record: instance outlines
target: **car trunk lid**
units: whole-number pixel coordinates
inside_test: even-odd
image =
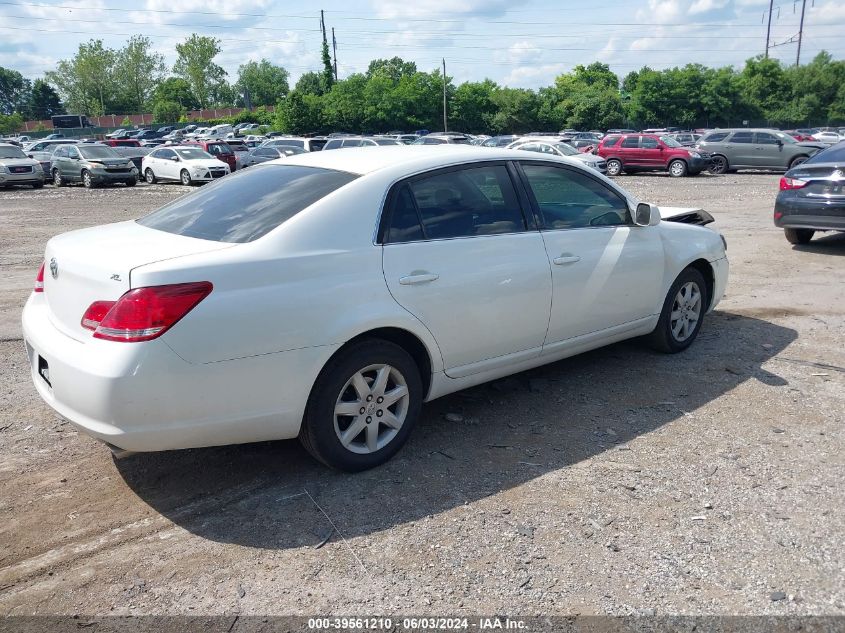
[[[81,326],[81,319],[87,308],[95,301],[115,301],[131,287],[131,271],[140,266],[164,260],[231,247],[234,245],[171,234],[142,226],[133,221],[120,223],[65,233],[49,240],[45,254],[44,292],[51,321],[58,329],[76,340],[87,340],[92,333]]]
[[[808,181],[807,185],[796,190],[798,197],[819,198],[840,201],[845,200],[845,162],[803,164],[790,172],[789,177],[797,180]]]

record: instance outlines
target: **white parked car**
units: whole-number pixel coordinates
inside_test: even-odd
[[[164,146],[156,149],[145,156],[142,161],[142,174],[147,183],[153,184],[160,180],[171,180],[178,181],[187,186],[197,182],[206,182],[220,178],[230,173],[228,164],[215,158],[210,154],[195,146]]]
[[[540,153],[554,156],[567,157],[577,160],[603,174],[607,173],[607,163],[605,159],[591,153],[583,153],[567,143],[560,141],[548,141],[543,139],[531,138],[521,138],[507,146],[507,148]]]
[[[844,138],[836,132],[830,131],[820,131],[813,135],[812,138],[818,141],[828,144],[832,145],[837,143]]]
[[[34,382],[43,399],[84,432],[127,451],[151,451],[299,437],[311,453],[330,466],[354,472],[389,460],[409,437],[424,401],[624,339],[645,335],[661,350],[678,353],[694,342],[705,316],[723,295],[729,271],[724,242],[719,233],[695,224],[713,219],[701,210],[662,210],[637,200],[602,175],[580,165],[525,152],[467,147],[395,147],[300,154],[247,169],[178,199],[140,219],[70,232],[51,239],[21,320]]]
[[[262,146],[272,146],[277,145],[281,146],[298,147],[303,149],[308,152],[313,152],[322,150],[327,143],[328,139],[324,137],[314,137],[310,138],[296,137],[284,137],[278,136],[269,138],[262,143]]]

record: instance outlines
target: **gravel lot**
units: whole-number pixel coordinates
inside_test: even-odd
[[[31,385],[18,321],[48,237],[67,230],[135,217],[186,191],[176,184],[87,191],[81,188],[0,191],[0,552],[0,614],[522,614],[845,614],[845,477],[842,428],[845,417],[845,235],[824,235],[806,247],[792,247],[771,223],[777,174],[733,174],[680,179],[657,175],[620,178],[641,199],[676,206],[702,206],[713,213],[728,242],[733,271],[726,297],[691,349],[677,356],[657,355],[636,342],[620,344],[429,403],[409,444],[389,465],[357,475],[331,473],[311,460],[295,441],[140,455],[114,463],[107,448],[77,432],[42,403]]]

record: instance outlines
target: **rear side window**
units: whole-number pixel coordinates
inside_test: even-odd
[[[205,186],[197,192],[185,196],[138,220],[141,225],[179,235],[220,242],[241,243],[258,239],[322,198],[356,179],[356,175],[338,171],[299,166],[270,164],[243,170]]]
[[[330,150],[340,148],[342,145],[342,141],[339,139],[330,139],[326,144],[323,149],[326,150]]]
[[[735,132],[729,142],[732,143],[740,143],[744,144],[749,143],[753,143],[753,132]]]
[[[572,170],[550,165],[523,164],[523,170],[543,218],[545,229],[565,229],[625,225],[629,216],[627,202],[608,187],[584,174]]]
[[[715,132],[717,133],[712,133],[708,135],[703,138],[702,142],[714,143],[723,141],[727,137],[729,133],[725,132]]]
[[[841,142],[815,154],[806,161],[804,164],[834,162],[845,162],[845,142]]]
[[[502,165],[488,165],[439,173],[415,179],[406,184],[396,197],[387,234],[388,240],[394,242],[421,239],[413,226],[414,214],[418,215],[422,239],[443,239],[520,232],[526,230],[524,218],[507,169]]]

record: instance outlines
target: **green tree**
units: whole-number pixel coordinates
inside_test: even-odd
[[[335,83],[330,92],[323,96],[323,113],[326,126],[333,130],[358,133],[363,131],[363,127],[365,104],[365,92],[367,84],[367,79],[365,75],[356,73],[341,81]]]
[[[205,108],[211,103],[213,91],[223,82],[227,74],[223,68],[214,62],[214,58],[221,52],[219,39],[202,36],[195,33],[181,43],[176,45],[177,59],[173,69],[174,73],[187,81],[191,88],[191,92],[197,100],[200,108]]]
[[[154,102],[169,101],[178,103],[181,107],[191,110],[199,109],[200,105],[193,93],[189,82],[179,77],[169,77],[157,85],[154,91],[152,98]]]
[[[23,128],[23,119],[20,114],[16,113],[10,114],[4,114],[0,113],[0,134],[6,135],[15,133],[19,131]]]
[[[465,82],[457,87],[451,100],[450,127],[469,133],[481,133],[489,129],[489,124],[496,112],[497,107],[494,98],[495,93],[499,90],[499,86],[489,78],[481,82]]]
[[[259,62],[251,61],[239,67],[236,88],[245,99],[249,96],[249,103],[252,107],[274,105],[289,92],[288,78],[290,73],[282,67],[274,65],[265,58]]]
[[[385,75],[395,83],[398,83],[402,77],[414,75],[417,71],[416,63],[403,60],[399,57],[394,57],[390,59],[376,59],[371,61],[366,72],[366,77],[369,79],[378,74]]]
[[[28,79],[24,78],[22,74],[17,71],[0,67],[0,114],[11,114],[17,112],[19,113],[24,111],[28,104],[29,96],[31,85]]]
[[[528,133],[537,127],[539,120],[539,113],[540,101],[536,93],[527,89],[502,88],[494,93],[493,100],[497,109],[490,121],[490,129],[497,134],[508,133]]]
[[[307,134],[323,131],[323,124],[322,101],[318,95],[304,94],[294,89],[278,107],[275,123],[276,127],[282,131],[292,134]]]
[[[322,77],[320,73],[315,72],[307,72],[301,75],[295,86],[295,90],[302,94],[322,95],[325,91]]]
[[[90,40],[79,45],[77,52],[71,59],[59,61],[55,70],[46,73],[45,80],[57,89],[68,109],[75,113],[86,114],[90,116],[104,115],[107,110],[115,111],[118,104],[116,97],[118,92],[115,80],[115,67],[117,55],[114,50],[104,47],[101,40]]]
[[[153,109],[154,123],[171,123],[179,121],[185,112],[178,102],[171,101],[161,101],[156,103]]]
[[[152,43],[149,38],[139,35],[133,35],[127,42],[124,48],[117,52],[116,71],[120,77],[119,84],[133,110],[137,113],[143,113],[147,107],[156,88],[163,78],[166,71],[166,67],[163,56],[151,50]]]
[[[747,60],[740,76],[741,91],[745,99],[754,110],[752,118],[761,117],[768,119],[792,97],[792,90],[786,81],[784,70],[779,61],[771,58],[765,59],[763,55]]]
[[[328,92],[334,83],[334,74],[332,62],[327,41],[324,37],[321,52],[321,58],[323,65],[323,70],[321,74],[323,93]]]
[[[33,82],[31,94],[27,108],[27,116],[31,119],[47,119],[55,115],[63,114],[65,111],[58,94],[48,83],[41,79],[37,79]]]

